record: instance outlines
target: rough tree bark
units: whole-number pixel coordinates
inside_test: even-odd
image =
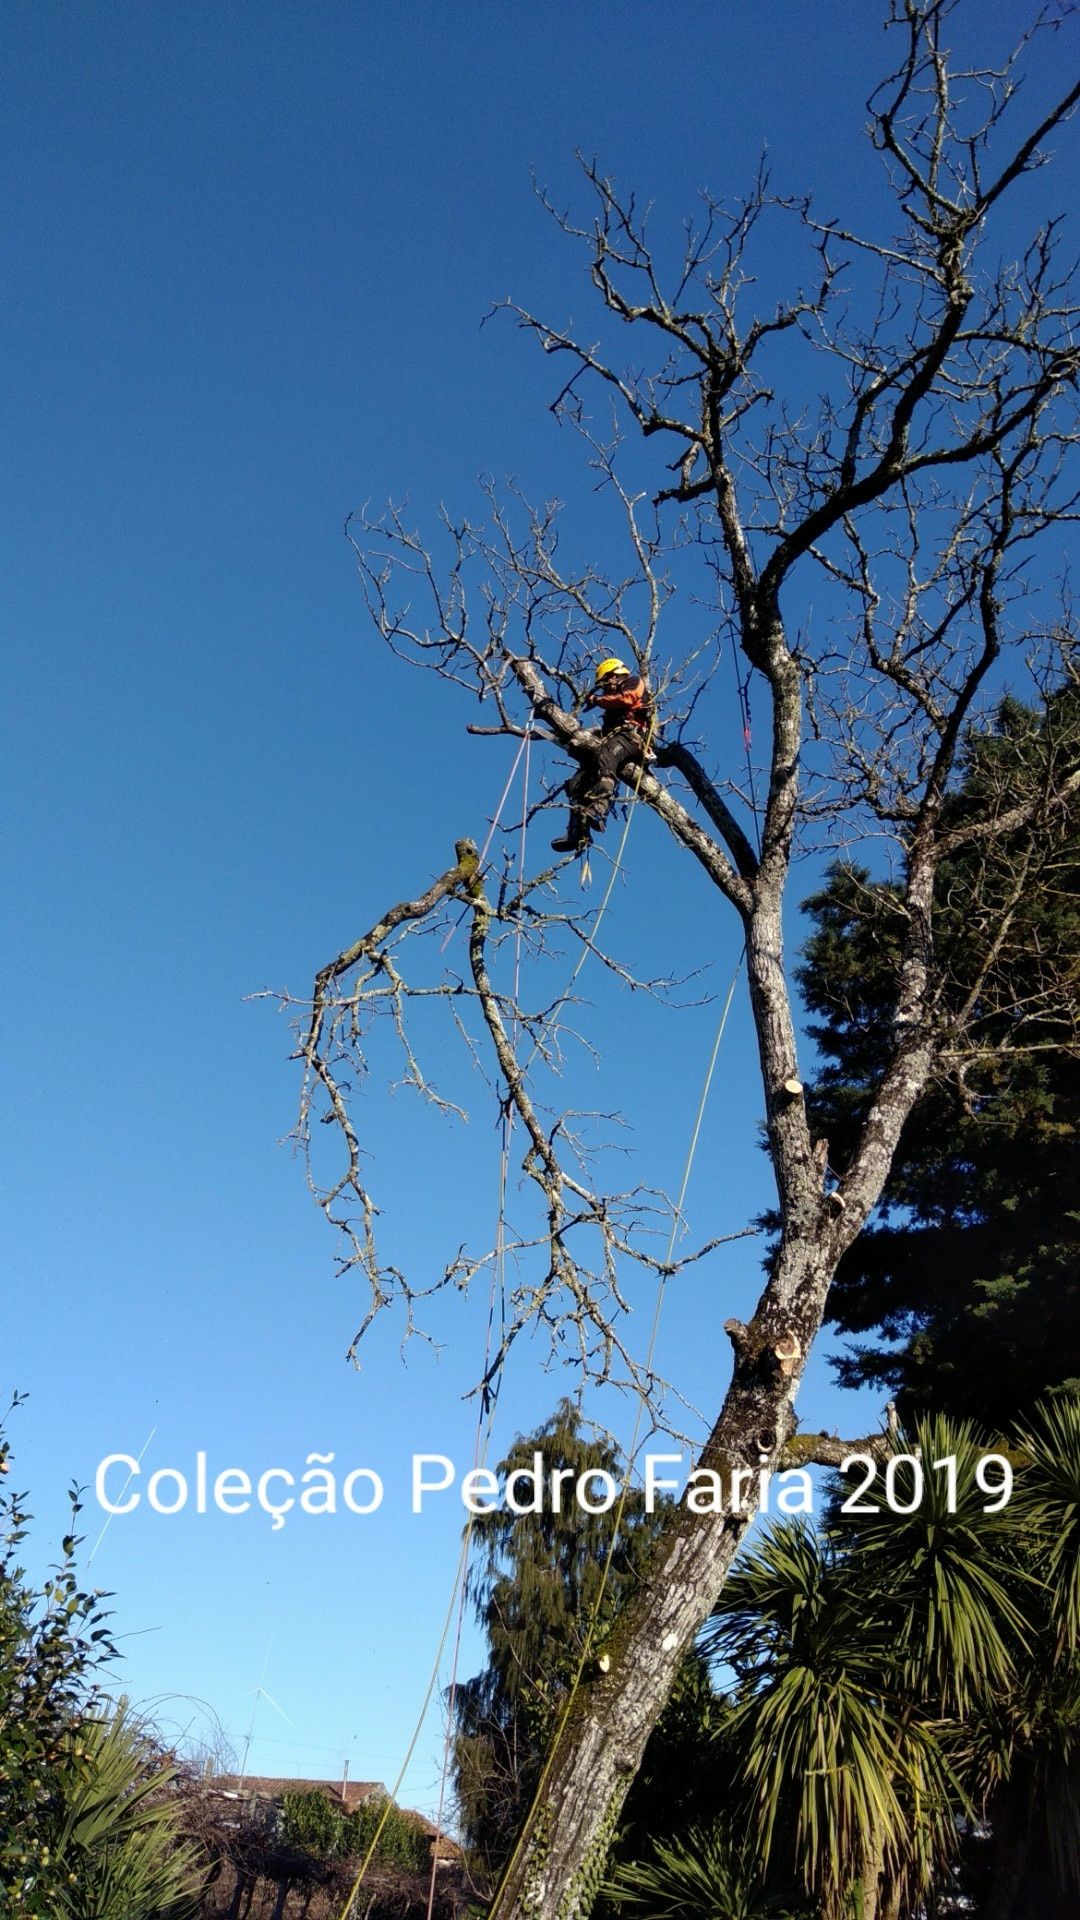
[[[1076,430],[1065,407],[1080,364],[1054,253],[1054,222],[1036,231],[1020,265],[976,269],[992,212],[1080,98],[1076,86],[1016,145],[1002,147],[1012,65],[956,83],[942,39],[951,8],[931,0],[893,0],[888,19],[901,44],[900,64],[871,101],[871,136],[895,182],[901,236],[869,241],[759,187],[730,217],[713,205],[670,297],[635,210],[591,167],[597,218],[587,230],[555,216],[588,250],[590,275],[606,315],[662,349],[651,372],[623,371],[611,354],[514,308],[521,325],[573,368],[556,405],[584,431],[579,384],[599,381],[646,440],[676,447],[675,482],[654,492],[655,510],[681,512],[681,551],[697,542],[746,671],[769,708],[770,743],[759,849],[738,819],[744,795],[712,778],[682,719],[667,716],[654,768],[634,781],[638,803],[651,809],[739,917],[780,1220],[768,1278],[749,1323],[727,1322],[735,1367],[699,1464],[721,1472],[780,1465],[795,1427],[794,1402],[838,1262],[878,1202],[903,1125],[929,1078],[964,1040],[942,1017],[934,971],[933,912],[936,875],[953,842],[941,816],[966,730],[986,708],[1003,648],[1036,645],[1011,616],[1031,540],[1076,506],[1062,473]],[[427,551],[393,511],[355,543],[371,614],[392,648],[475,690],[496,710],[495,732],[520,737],[525,725],[579,762],[593,750],[572,698],[591,645],[628,647],[649,672],[662,597],[660,534],[646,536],[608,448],[590,439],[595,464],[623,509],[651,611],[636,632],[618,587],[559,571],[550,511],[532,515],[523,541],[496,506],[494,535],[451,527],[458,558],[443,590]],[[491,1920],[584,1920],[594,1899],[625,1794],[688,1647],[715,1601],[751,1519],[752,1500],[720,1514],[675,1508],[642,1587],[571,1702],[492,1908]],[[824,1192],[825,1145],[812,1139],[803,1098],[784,1089],[799,1073],[781,919],[798,831],[817,822],[830,830],[891,835],[907,920],[889,1059],[838,1191]],[[511,1108],[530,1141],[523,1167],[545,1195],[552,1266],[533,1303],[569,1286],[577,1329],[600,1327],[603,1312],[567,1253],[568,1201],[604,1235],[605,1260],[637,1256],[606,1202],[561,1167],[553,1134],[540,1126],[484,956],[494,912],[469,851],[396,925],[451,893],[472,913],[472,984]],[[349,1143],[350,1173],[322,1199],[330,1216],[346,1189],[362,1208],[345,1263],[367,1271],[374,1313],[404,1281],[379,1267],[371,1236],[373,1205],[359,1182],[359,1145],[323,1039],[330,989],[360,961],[400,1018],[407,990],[386,949],[386,923],[320,973],[304,1057]],[[745,322],[745,252],[759,221],[794,217],[812,250],[816,290]],[[829,363],[816,418],[793,425],[768,386],[768,355],[780,336],[805,338]],[[954,831],[991,838],[1036,822],[1044,832],[1080,782],[1080,771],[1049,754],[1032,793]],[[846,632],[812,647],[784,619],[789,583],[800,567],[817,568],[850,611]],[[867,268],[866,320],[850,317],[835,285],[842,253]],[[393,601],[395,568],[431,588],[434,615],[426,628]],[[477,557],[489,571],[481,620],[471,623],[463,582]],[[1047,621],[1037,635],[1046,681],[1063,670]],[[562,643],[545,653],[554,605],[565,610]],[[820,759],[807,795],[807,735]],[[355,1019],[361,988],[340,1003]]]
[[[786,1096],[783,1082],[796,1072],[795,1036],[784,959],[780,909],[789,860],[801,698],[775,611],[761,618],[759,583],[746,582],[746,603],[753,631],[768,631],[774,693],[774,758],[761,860],[748,880],[725,872],[723,887],[739,906],[746,934],[748,975],[782,1223],[773,1269],[750,1324],[726,1323],[734,1352],[733,1380],[697,1466],[717,1470],[729,1486],[733,1470],[778,1466],[794,1425],[793,1403],[839,1259],[877,1201],[904,1121],[925,1083],[934,1058],[934,1039],[920,1018],[929,980],[927,944],[935,856],[930,826],[913,860],[908,895],[913,927],[904,964],[896,1048],[838,1200],[823,1193],[820,1155],[814,1152],[803,1101]],[[625,1795],[688,1647],[716,1599],[756,1507],[752,1496],[726,1515],[696,1513],[681,1505],[656,1550],[648,1576],[604,1649],[611,1664],[580,1690],[558,1737],[542,1787],[492,1908],[493,1916],[552,1915],[567,1920],[589,1913]],[[513,663],[540,716],[561,732],[566,723],[543,694],[528,663]],[[654,780],[645,781],[641,796],[663,813],[667,796]]]

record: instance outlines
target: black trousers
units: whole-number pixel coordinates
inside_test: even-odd
[[[644,743],[639,728],[628,725],[597,735],[597,753],[583,761],[576,775],[567,784],[566,791],[570,806],[570,834],[604,830],[616,791],[619,776],[627,761],[639,761]]]

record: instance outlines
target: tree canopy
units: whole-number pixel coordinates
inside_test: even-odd
[[[934,1015],[947,1040],[940,1064],[905,1124],[876,1216],[841,1260],[827,1310],[830,1321],[858,1342],[838,1364],[844,1384],[886,1384],[906,1406],[947,1409],[1004,1425],[1048,1389],[1076,1388],[1080,1373],[1080,817],[1074,802],[1061,835],[1005,837],[988,850],[977,841],[962,844],[937,874],[933,935],[941,983]],[[898,887],[844,861],[805,905],[814,925],[797,978],[825,1066],[812,1089],[811,1108],[839,1167],[844,1167],[889,1044],[905,915]],[[1080,690],[1068,682],[1040,709],[1006,698],[991,728],[971,735],[948,816],[962,824],[993,788],[1009,806],[1045,777],[1048,759],[1080,753]],[[988,889],[1008,910],[991,928],[981,903]],[[969,1018],[968,1034],[953,1046],[947,1038],[959,1013]]]

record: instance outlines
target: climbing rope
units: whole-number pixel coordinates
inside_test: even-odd
[[[602,1569],[598,1590],[587,1622],[581,1653],[555,1728],[530,1806],[501,1877],[492,1904],[497,1905],[499,1894],[519,1861],[532,1814],[548,1783],[562,1737],[586,1671],[618,1541],[630,1487],[630,1478],[640,1439],[645,1405],[639,1396],[626,1467],[614,1513],[612,1532]],[[719,1054],[746,951],[743,945],[722,1008],[701,1091],[672,1220],[671,1233],[658,1281],[644,1369],[649,1374],[655,1356],[667,1279],[682,1219],[683,1209]]]
[[[509,794],[518,768],[524,754],[526,763],[525,790],[527,797],[529,752],[532,732],[531,718],[526,727],[505,784],[493,815],[487,836],[479,855],[475,876],[479,880],[483,878],[487,856],[495,833],[500,822],[502,810]],[[440,953],[444,953],[470,909],[466,904],[447,933],[440,947]]]
[[[442,1823],[451,1758],[462,1633],[467,1598],[469,1549],[474,1516],[471,1512],[466,1530],[466,1545],[459,1583],[457,1620],[447,1701],[447,1716],[425,1920],[432,1920],[438,1869]],[[499,1202],[494,1267],[494,1284],[491,1292],[484,1362],[485,1396],[489,1379],[495,1294],[497,1290],[502,1308],[502,1324],[505,1329],[505,1209],[510,1147],[515,1111],[508,1103],[503,1115]],[[518,893],[521,900],[524,888],[530,771],[530,731],[525,735],[518,869]],[[515,941],[513,987],[514,1016],[510,1043],[515,1053],[519,1028],[517,1013],[520,1001],[522,929],[519,911]],[[500,1369],[490,1395],[488,1438],[490,1434],[501,1379]],[[482,1456],[473,1465],[482,1465]]]
[[[528,1813],[502,1874],[493,1904],[519,1861],[532,1814],[547,1784],[563,1734],[586,1671],[622,1525],[644,1414],[644,1404],[639,1396],[630,1446],[598,1590],[587,1622],[579,1660],[549,1746]],[[666,1284],[683,1215],[683,1210],[722,1041],[746,954],[744,942],[723,1003],[698,1104],[675,1207],[666,1254],[658,1280],[644,1370],[651,1373],[659,1332]],[[609,879],[593,928],[563,991],[544,1024],[548,1027],[568,998],[581,971],[611,899],[622,861],[655,727],[655,714],[650,720],[648,732],[636,774],[631,800]],[[760,857],[761,837],[751,750],[752,740],[748,670],[745,681],[740,675],[731,635],[757,849]],[[536,1039],[525,1071],[536,1055],[542,1040]]]
[[[337,1919],[349,1920],[355,1898],[366,1877],[416,1749],[438,1682],[438,1677],[456,1609],[457,1613],[450,1715],[457,1684],[457,1671],[470,1555],[476,1514],[470,1509],[435,1656],[412,1735],[384,1807]],[[489,1299],[483,1375],[489,1372],[496,1295],[503,1282],[505,1255],[505,1214],[511,1118],[504,1122],[504,1136],[500,1162],[497,1237]],[[491,1439],[498,1396],[498,1390],[480,1399],[473,1455],[474,1470],[484,1466]],[[428,1916],[430,1920],[438,1861],[438,1851],[453,1718],[448,1722],[429,1890]]]
[[[468,1590],[468,1571],[476,1514],[471,1509],[466,1525],[462,1552],[455,1578],[457,1617],[447,1702],[447,1714],[426,1913],[426,1920],[432,1920],[446,1790],[451,1761],[461,1645]],[[489,1372],[495,1293],[503,1291],[505,1276],[505,1211],[509,1150],[514,1116],[508,1114],[504,1120],[500,1173],[499,1215],[484,1364],[485,1380]],[[474,1450],[474,1469],[484,1466],[492,1431],[498,1395],[498,1380],[491,1394],[481,1399],[481,1410],[487,1404],[487,1420],[482,1443],[478,1442]]]
[[[470,1511],[434,1661],[414,1731],[385,1806],[338,1918],[346,1920],[369,1868],[418,1743],[435,1690],[451,1626],[457,1613],[445,1739],[426,1918],[432,1920],[446,1786],[449,1770],[469,1562],[476,1515]],[[586,1670],[622,1524],[645,1407],[639,1397],[633,1433],[598,1591],[587,1623],[580,1657],[524,1824],[500,1880],[501,1889],[520,1856],[528,1820],[549,1779],[558,1746]],[[744,945],[727,991],[711,1051],[674,1209],[668,1246],[658,1279],[644,1370],[651,1372],[658,1338],[666,1283],[683,1217],[683,1209],[721,1045],[745,955]],[[562,992],[546,1016],[522,1071],[526,1074],[542,1045],[543,1035],[566,1003],[594,945],[620,873],[655,727],[655,713],[650,720],[635,775],[630,801],[604,893],[592,927]],[[489,1296],[483,1379],[489,1378],[496,1295],[505,1295],[505,1215],[513,1111],[508,1107],[503,1122],[496,1243]],[[525,759],[519,864],[519,892],[524,878],[531,721],[525,731],[498,804],[477,867],[480,874],[520,763]],[[498,1385],[480,1398],[473,1467],[481,1467],[488,1453],[498,1396]],[[748,693],[740,680],[739,695],[753,798]],[[515,945],[514,1006],[519,1006],[521,930],[520,914]],[[467,912],[465,908],[443,942],[443,952]]]
[[[598,929],[607,911],[620,873],[649,752],[656,726],[655,713],[650,719],[636,770],[631,797],[604,894],[587,938],[583,939],[581,951],[563,990],[542,1023],[522,1072],[527,1073],[541,1047],[544,1035],[566,1003],[593,947]]]
[[[434,1662],[412,1736],[386,1803],[340,1913],[339,1920],[347,1920],[357,1894],[367,1874],[414,1753],[437,1686],[439,1671],[456,1611],[456,1621],[448,1709],[427,1907],[427,1920],[431,1920],[436,1886],[446,1786],[449,1773],[459,1662],[473,1532],[477,1515],[470,1509]],[[486,1383],[490,1377],[496,1300],[505,1298],[506,1204],[509,1158],[514,1119],[513,1109],[508,1107],[503,1114],[499,1175],[496,1238],[488,1305],[482,1378]],[[521,832],[519,851],[519,892],[523,881],[528,804],[531,725],[527,728],[496,809],[477,869],[480,873],[519,765],[524,757]],[[493,1389],[480,1395],[473,1453],[473,1469],[480,1469],[487,1459],[500,1387],[497,1379]],[[515,938],[514,997],[517,1006],[520,983],[522,933],[520,916]]]
[[[475,1516],[470,1512],[462,1554],[455,1577],[457,1620],[448,1699],[447,1719],[426,1914],[426,1920],[432,1920],[446,1787],[450,1766],[460,1650],[467,1593],[468,1561]],[[607,909],[621,865],[655,723],[655,716],[650,721],[636,773],[633,792],[607,886],[588,942],[584,946],[565,988],[543,1024],[549,1025],[569,996],[587,958],[596,930]],[[524,766],[518,866],[519,899],[523,892],[528,809],[531,727],[530,722],[503,791],[477,870],[481,870],[515,774],[524,754]],[[505,1294],[505,1209],[509,1154],[514,1115],[510,1106],[504,1115],[500,1175],[500,1191],[494,1276],[501,1299]],[[514,1039],[518,1031],[517,1009],[520,1003],[521,923],[519,912],[515,944],[514,985]],[[488,1336],[485,1351],[484,1380],[489,1378],[494,1296],[494,1286],[489,1305]],[[483,1449],[478,1451],[474,1464],[481,1465],[486,1454],[498,1391],[496,1382]],[[542,1042],[538,1037],[522,1071],[526,1074]],[[440,1645],[440,1662],[449,1626],[449,1614]],[[426,1714],[433,1687],[433,1681],[421,1713]],[[685,1192],[685,1180],[678,1204],[680,1210]],[[656,1331],[654,1325],[649,1361]]]

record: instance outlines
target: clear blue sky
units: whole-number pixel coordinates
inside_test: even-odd
[[[788,0],[519,4],[176,4],[77,7],[38,0],[4,10],[3,497],[6,754],[6,1236],[1,1382],[32,1394],[12,1433],[37,1516],[34,1563],[44,1565],[62,1530],[62,1486],[156,1431],[146,1465],[299,1466],[312,1448],[386,1472],[387,1505],[372,1519],[154,1518],[115,1520],[94,1560],[94,1578],[115,1592],[125,1686],[176,1729],[216,1718],[241,1747],[260,1676],[287,1720],[263,1702],[248,1764],[257,1771],[392,1778],[420,1696],[453,1572],[460,1508],[413,1519],[400,1486],[413,1447],[468,1456],[482,1301],[437,1313],[446,1350],[398,1359],[395,1328],[379,1328],[356,1375],[342,1359],[358,1318],[356,1292],[333,1281],[332,1243],[285,1148],[297,1087],[286,1024],[254,990],[308,987],[316,966],[445,862],[459,832],[481,833],[507,767],[503,746],[465,740],[466,706],[382,655],[367,630],[341,522],[355,505],[409,494],[418,520],[475,503],[477,474],[517,475],[533,496],[579,498],[583,534],[591,525],[572,446],[547,413],[554,370],[509,323],[478,324],[501,296],[589,325],[587,279],[530,194],[530,171],[569,200],[577,146],[655,204],[673,232],[702,185],[727,195],[746,187],[766,146],[779,189],[815,188],[824,207],[857,222],[878,205],[881,179],[861,136],[864,97],[885,56],[877,6]],[[385,1106],[378,1176],[401,1256],[417,1272],[437,1268],[493,1202],[494,1139],[485,1107],[441,1163],[433,1134],[412,1135],[401,1105]],[[734,1229],[770,1198],[745,1007],[737,1005],[689,1209],[701,1234]],[[717,992],[737,953],[734,925],[642,820],[614,921],[624,951],[656,960],[653,927],[662,904],[690,961],[713,959]],[[750,1244],[720,1257],[670,1305],[660,1357],[700,1405],[713,1406],[729,1367],[721,1320],[753,1302],[759,1256]],[[713,1010],[642,1025],[648,1101],[639,1136],[655,1178],[675,1184]],[[523,1348],[506,1388],[495,1446],[548,1411],[561,1385]],[[806,1422],[856,1429],[876,1408],[837,1395],[816,1358],[801,1405]],[[608,995],[591,1028],[607,1056],[595,1103],[631,1102],[616,1038],[626,1010]],[[404,1796],[434,1804],[438,1713],[426,1729]],[[996,52],[1016,5],[979,0],[979,32]],[[1032,108],[1055,81],[1060,39],[1032,77]]]

